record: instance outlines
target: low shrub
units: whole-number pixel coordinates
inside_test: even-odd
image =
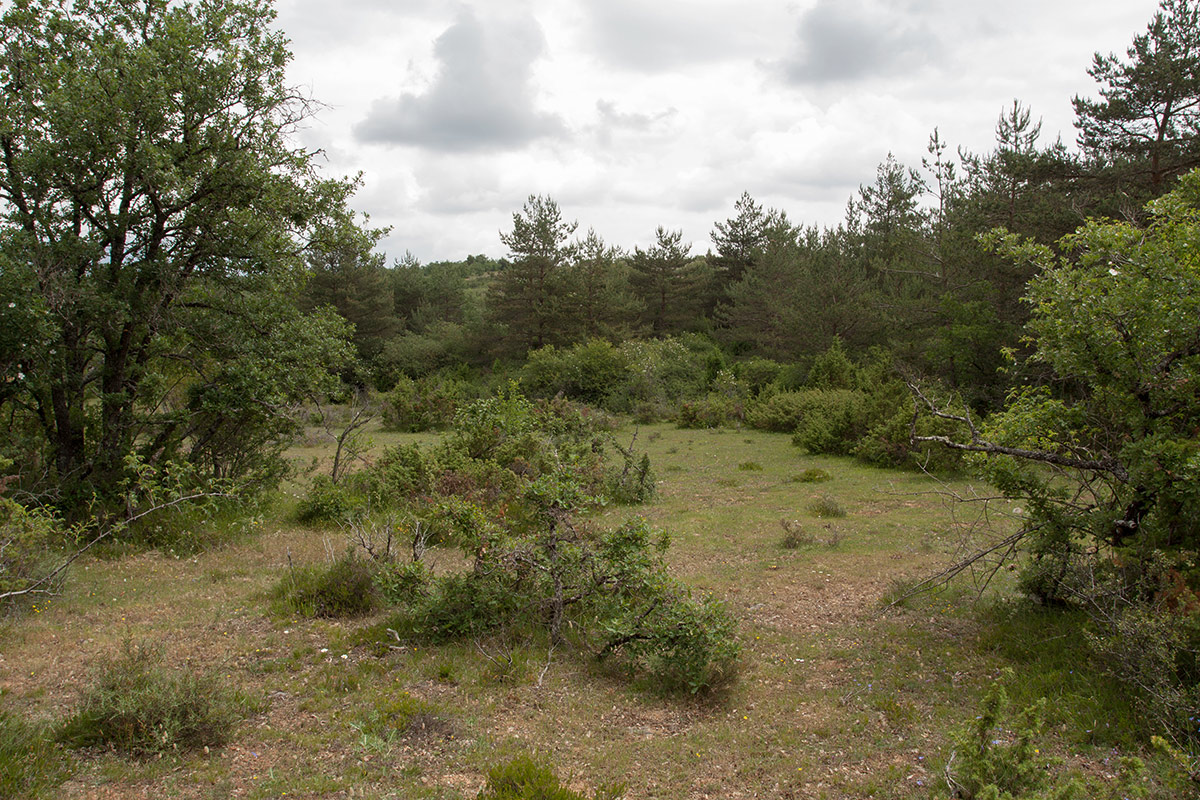
[[[306,524],[339,521],[345,519],[362,503],[362,499],[354,497],[345,483],[335,484],[329,476],[317,475],[313,479],[307,491],[297,504],[296,517],[299,522]]]
[[[57,549],[66,535],[58,521],[51,516],[36,510],[30,510],[8,498],[0,497],[0,594],[24,589],[39,579],[49,571],[47,560]]]
[[[805,483],[810,483],[825,482],[831,480],[832,476],[825,470],[818,468],[808,468],[792,476],[792,482]]]
[[[846,509],[834,498],[827,495],[823,495],[810,501],[806,507],[809,512],[820,518],[841,518],[846,516]]]
[[[1000,680],[993,683],[982,702],[979,716],[952,735],[955,747],[954,758],[947,770],[947,781],[954,795],[969,800],[1002,800],[1006,798],[1023,798],[1047,786],[1049,759],[1040,755],[1037,739],[1042,731],[1045,700],[1026,708],[1016,720],[1005,720],[1009,698]],[[1006,675],[1011,678],[1012,670],[1006,670]]]
[[[30,722],[4,710],[0,710],[0,798],[38,798],[64,781],[70,771],[68,765],[56,748],[49,732],[40,725]]]
[[[587,796],[563,787],[551,769],[527,756],[519,756],[509,763],[493,767],[488,774],[487,783],[477,796],[478,800],[588,800]],[[620,784],[597,789],[590,800],[619,800],[624,794],[624,787]]]
[[[403,562],[391,561],[377,565],[373,577],[374,586],[382,601],[389,605],[411,606],[416,604],[428,591],[430,578],[427,570],[422,562]]]
[[[64,722],[58,734],[59,740],[71,746],[104,746],[132,756],[151,756],[174,751],[224,744],[240,715],[237,702],[214,677],[173,669],[166,665],[161,650],[127,641],[119,653],[98,666],[75,714]]]
[[[414,379],[402,375],[391,390],[385,394],[382,407],[383,426],[390,429],[411,432],[441,429],[450,425],[457,410],[472,394],[470,385],[456,378],[434,374]]]
[[[309,617],[339,617],[360,616],[374,611],[378,597],[371,566],[368,562],[349,553],[328,564],[291,568],[272,590],[272,607],[276,614]]]
[[[793,437],[793,443],[813,454],[849,455],[862,437],[867,433],[873,423],[868,395],[862,392],[846,389],[820,389],[804,391],[805,407]]]

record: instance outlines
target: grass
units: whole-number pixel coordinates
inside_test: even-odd
[[[879,603],[892,581],[925,573],[954,555],[953,514],[924,475],[867,468],[850,460],[802,455],[784,435],[744,431],[736,435],[652,425],[638,438],[657,468],[659,495],[647,507],[603,509],[597,522],[616,523],[637,512],[672,534],[667,560],[674,575],[726,602],[740,620],[741,678],[716,701],[668,700],[544,641],[513,645],[467,641],[435,646],[400,645],[386,635],[387,611],[352,618],[269,613],[271,590],[295,570],[323,570],[345,545],[340,531],[307,529],[288,522],[286,505],[267,515],[251,536],[220,538],[216,548],[180,557],[155,551],[80,562],[61,595],[0,629],[5,710],[16,720],[59,720],[78,707],[77,676],[130,638],[160,644],[167,673],[213,675],[222,686],[262,700],[256,707],[237,706],[244,723],[226,727],[232,740],[210,752],[168,749],[151,761],[92,751],[73,757],[50,744],[44,727],[23,728],[43,748],[32,772],[47,794],[72,770],[58,796],[287,797],[340,796],[474,799],[485,786],[490,769],[531,753],[554,769],[561,784],[588,797],[595,788],[625,781],[628,797],[667,800],[712,796],[944,798],[942,771],[950,753],[949,733],[976,714],[981,694],[1004,666],[1017,672],[1009,690],[1014,708],[1047,696],[1046,748],[1089,775],[1103,775],[1118,754],[1154,759],[1120,694],[1086,670],[1068,620],[1014,605],[1003,574],[992,599],[973,605],[968,594],[918,597],[885,613]],[[852,512],[834,522],[804,517],[818,480],[795,479],[810,474],[837,475],[819,495]],[[837,535],[838,546],[781,547],[780,521],[798,518],[817,545]],[[421,437],[372,433],[377,446]],[[316,447],[289,454],[307,463],[327,455]],[[455,556],[433,549],[433,570]],[[35,791],[4,792],[0,796],[37,796]]]

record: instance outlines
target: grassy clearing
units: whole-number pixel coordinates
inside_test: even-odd
[[[387,645],[385,612],[354,618],[311,616],[302,607],[271,606],[272,589],[296,570],[329,566],[346,548],[339,529],[307,529],[290,522],[286,503],[252,532],[210,551],[178,557],[151,552],[80,564],[62,594],[0,629],[0,710],[25,720],[61,721],[81,706],[78,686],[92,665],[131,638],[159,644],[169,669],[213,675],[251,701],[224,746],[189,752],[171,749],[152,760],[130,760],[100,748],[74,760],[50,747],[29,796],[471,798],[481,792],[492,768],[529,754],[553,769],[564,788],[586,797],[597,788],[624,782],[628,798],[805,797],[935,798],[948,796],[942,775],[953,729],[976,716],[980,698],[1005,666],[1016,670],[1010,691],[1014,708],[1047,697],[1046,746],[1070,770],[1105,785],[1117,755],[1145,754],[1146,736],[1119,690],[1087,671],[1066,620],[993,600],[974,605],[966,587],[884,612],[879,601],[894,581],[923,573],[950,557],[958,543],[953,514],[932,481],[920,474],[869,469],[846,459],[803,457],[785,435],[648,426],[639,435],[660,479],[658,497],[648,507],[604,509],[603,521],[616,524],[636,512],[671,532],[670,568],[696,590],[724,599],[740,618],[743,649],[741,676],[726,693],[705,701],[675,701],[543,642],[523,643],[484,639],[435,647]],[[795,521],[813,536],[813,546],[783,547],[781,520]],[[845,516],[813,516],[810,505],[827,499]],[[377,445],[429,437],[373,434]],[[295,451],[302,462],[327,453],[315,447]],[[68,766],[75,772],[65,784],[54,771]],[[1009,592],[1001,575],[992,596]],[[972,488],[962,481],[948,488],[967,494]]]

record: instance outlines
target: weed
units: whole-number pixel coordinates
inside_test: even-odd
[[[377,701],[365,720],[356,726],[365,737],[372,737],[388,744],[398,739],[417,740],[449,739],[455,737],[455,726],[431,705],[410,695],[406,692]]]
[[[816,544],[816,538],[813,534],[805,530],[798,521],[789,520],[785,519],[780,519],[780,524],[785,532],[780,544],[785,549],[795,549]]]
[[[847,513],[844,507],[834,498],[828,495],[823,495],[810,501],[806,507],[808,511],[818,518],[840,518],[845,517]]]
[[[42,727],[0,709],[0,797],[11,798],[36,798],[61,783],[67,776],[69,771],[68,765]]]
[[[760,463],[753,461],[746,461],[738,464],[737,469],[740,471],[763,471],[763,467]]]
[[[527,756],[520,756],[507,764],[495,766],[489,771],[487,783],[478,796],[478,800],[589,800],[586,796],[562,786],[551,769]],[[591,800],[617,800],[624,795],[624,787],[620,784],[597,789]]]
[[[90,688],[85,690],[79,710],[62,725],[57,738],[73,747],[106,746],[128,755],[149,756],[179,750],[221,745],[239,716],[236,700],[212,677],[172,670],[165,664],[161,650],[127,641],[118,655],[98,666]]]

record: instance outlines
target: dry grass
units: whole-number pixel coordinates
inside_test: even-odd
[[[553,764],[574,790],[625,781],[629,798],[896,798],[937,796],[948,728],[972,714],[981,687],[996,670],[1000,656],[977,645],[978,622],[955,604],[931,603],[884,615],[878,602],[892,581],[945,561],[954,543],[949,512],[921,475],[866,469],[847,460],[800,456],[784,435],[685,431],[654,425],[643,437],[662,481],[657,501],[639,511],[674,535],[669,557],[673,571],[698,589],[725,598],[742,621],[743,669],[739,682],[721,699],[705,703],[668,700],[544,645],[511,648],[504,676],[486,656],[502,644],[474,643],[398,650],[358,643],[356,632],[381,620],[283,620],[267,615],[267,594],[289,565],[323,562],[343,547],[339,532],[303,530],[281,519],[220,550],[181,560],[150,553],[109,561],[90,560],[75,571],[63,595],[0,631],[3,705],[31,718],[62,719],[73,709],[90,664],[130,637],[159,643],[175,666],[215,672],[257,702],[260,711],[238,726],[225,748],[134,763],[100,751],[83,760],[59,795],[74,798],[475,797],[491,764],[531,751]],[[781,550],[778,520],[802,516],[808,503],[826,495],[849,512],[838,524],[840,546]],[[438,736],[382,735],[371,729],[372,714],[405,692],[438,726]],[[815,486],[791,478],[806,469],[826,470],[832,479]],[[607,509],[602,517],[615,523],[632,509]],[[738,470],[736,465],[753,460],[762,470]],[[735,474],[737,486],[720,483]]]

